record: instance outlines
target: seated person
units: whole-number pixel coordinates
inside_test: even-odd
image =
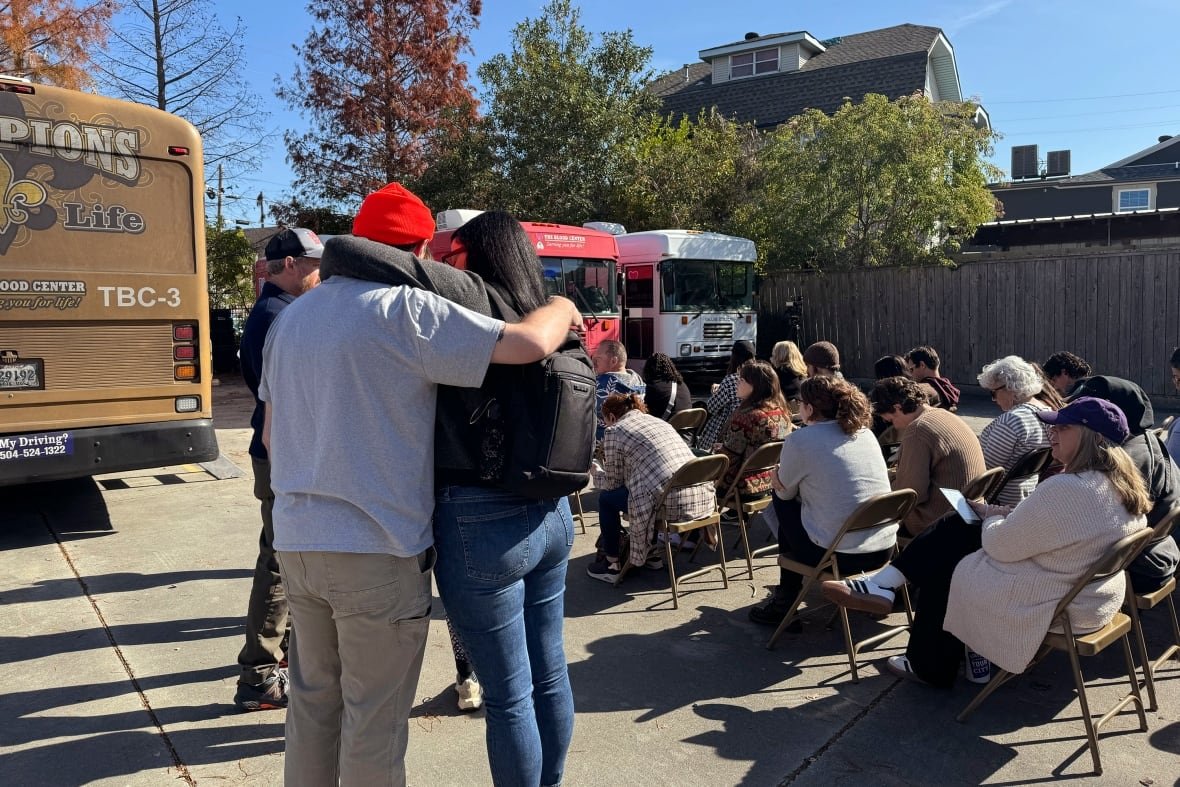
[[[599,343],[592,356],[592,360],[596,377],[596,412],[598,419],[595,441],[602,442],[604,426],[602,414],[602,405],[609,396],[616,393],[645,395],[646,386],[642,378],[635,372],[627,368],[627,353],[623,344],[613,340],[605,340]]]
[[[613,584],[620,572],[622,524],[620,515],[626,510],[630,526],[628,559],[632,565],[663,569],[663,559],[649,556],[660,493],[672,475],[695,456],[674,428],[664,421],[647,413],[639,395],[611,394],[603,405],[603,414],[607,426],[603,443],[603,464],[594,468],[594,482],[599,492],[600,547],[604,556],[588,567],[589,577]],[[671,519],[682,520],[706,516],[714,510],[716,499],[713,484],[699,484],[678,490],[669,497],[667,514]]]
[[[798,399],[798,390],[800,382],[807,377],[807,368],[801,352],[796,344],[791,341],[780,341],[774,345],[771,357],[771,363],[779,377],[780,389],[783,397],[789,404]]]
[[[804,352],[803,357],[806,367],[807,376],[832,376],[842,378],[839,350],[833,343],[826,341],[818,341],[809,346]]]
[[[1130,436],[1121,445],[1137,467],[1147,487],[1153,506],[1147,514],[1147,524],[1153,528],[1180,500],[1180,470],[1170,456],[1160,437],[1153,431],[1154,414],[1150,400],[1141,388],[1129,380],[1107,376],[1094,376],[1083,381],[1074,390],[1076,396],[1092,396],[1112,402],[1127,415]],[[1158,590],[1174,575],[1180,562],[1180,551],[1174,529],[1172,536],[1151,542],[1127,569],[1134,592],[1142,594]]]
[[[817,565],[850,514],[863,502],[891,491],[884,458],[869,429],[870,407],[865,395],[852,384],[837,378],[819,376],[806,379],[800,386],[801,414],[807,427],[796,431],[784,440],[778,471],[773,481],[776,494],[773,501],[780,551],[805,564]],[[897,524],[847,534],[838,546],[836,561],[843,574],[879,568],[888,561],[896,540]],[[780,582],[769,602],[749,608],[748,619],[759,624],[778,626],[802,587],[802,576],[780,568]],[[798,631],[797,620],[788,631]]]
[[[870,396],[875,412],[900,432],[900,447],[893,489],[913,489],[917,494],[916,504],[903,523],[909,535],[915,535],[951,510],[950,505],[938,490],[942,487],[961,489],[985,471],[985,462],[978,438],[967,424],[957,415],[930,405],[925,394],[916,381],[906,377],[892,377],[877,382]]]
[[[1071,395],[1079,382],[1093,373],[1092,368],[1084,359],[1068,351],[1060,351],[1050,356],[1042,367],[1044,373],[1056,391],[1063,397]]]
[[[790,414],[780,393],[778,377],[772,366],[764,361],[747,361],[739,370],[737,392],[740,404],[732,416],[720,442],[713,446],[714,452],[729,457],[728,469],[717,485],[722,494],[728,490],[737,477],[743,463],[758,447],[768,442],[782,440],[793,428]],[[771,490],[771,472],[767,472],[742,478],[738,489],[742,496],[759,496]]]
[[[992,399],[1003,412],[985,427],[979,438],[987,468],[1000,467],[1007,471],[1030,452],[1049,447],[1048,426],[1036,416],[1038,412],[1055,409],[1040,399],[1043,383],[1036,369],[1018,356],[1013,355],[999,359],[985,366],[978,378],[979,384],[990,392]],[[1001,505],[1014,506],[1029,495],[1039,479],[1035,476],[1019,482],[1006,485],[996,500]]]
[[[645,363],[643,373],[646,389],[644,400],[648,413],[667,421],[676,413],[692,407],[691,392],[673,361],[667,354],[657,352],[652,354]]]
[[[907,367],[907,374],[915,380],[933,389],[938,394],[938,401],[933,403],[936,407],[953,411],[957,408],[960,397],[960,391],[949,379],[940,375],[940,359],[934,347],[926,345],[912,348],[905,356]]]
[[[1108,401],[1082,396],[1060,411],[1038,411],[1037,417],[1050,424],[1053,455],[1066,469],[1041,484],[1015,508],[972,503],[983,523],[968,523],[956,515],[949,516],[914,540],[889,566],[867,577],[821,583],[824,596],[845,607],[885,614],[891,610],[895,591],[909,581],[921,590],[905,656],[890,656],[886,666],[894,674],[944,688],[952,687],[966,646],[1007,671],[1018,674],[1027,668],[1049,629],[1056,604],[1117,541],[1144,528],[1150,501],[1143,481],[1126,452],[1118,446],[1130,435],[1124,413]],[[1070,618],[1076,632],[1093,631],[1107,624],[1124,603],[1125,577],[1120,573],[1084,589],[1070,606]]]
[[[1180,461],[1180,417],[1176,417],[1171,423],[1165,437],[1165,442],[1170,456],[1176,461]],[[1176,390],[1180,393],[1180,346],[1173,350],[1169,360],[1173,385]]]
[[[739,402],[737,394],[738,377],[737,370],[747,361],[755,358],[755,347],[750,341],[738,340],[733,345],[726,375],[716,387],[706,405],[708,416],[698,435],[697,444],[702,450],[708,450],[716,443],[723,432]]]

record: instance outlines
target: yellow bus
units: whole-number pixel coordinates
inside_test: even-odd
[[[0,484],[14,484],[211,460],[219,454],[212,423],[208,291],[205,265],[202,150],[198,132],[184,119],[145,106],[0,76]]]

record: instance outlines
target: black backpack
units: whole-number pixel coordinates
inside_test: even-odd
[[[559,349],[540,361],[525,365],[491,365],[481,391],[482,403],[471,416],[471,425],[477,430],[480,447],[479,479],[528,498],[547,499],[563,497],[585,487],[589,480],[596,425],[595,402],[596,380],[591,362],[576,333],[571,331]],[[510,323],[520,318],[496,289],[490,285],[487,289],[491,302]]]

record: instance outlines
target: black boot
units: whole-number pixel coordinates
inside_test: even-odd
[[[762,604],[749,608],[748,619],[758,624],[777,627],[786,615],[794,601],[797,593],[796,589],[784,590],[786,583],[786,571],[780,568],[780,583],[768,601]],[[802,629],[801,623],[796,617],[785,630],[791,633],[799,633]]]

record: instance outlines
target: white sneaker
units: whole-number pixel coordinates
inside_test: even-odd
[[[456,682],[455,687],[458,697],[457,707],[462,711],[473,711],[479,709],[483,704],[482,689],[474,673],[464,680]]]

